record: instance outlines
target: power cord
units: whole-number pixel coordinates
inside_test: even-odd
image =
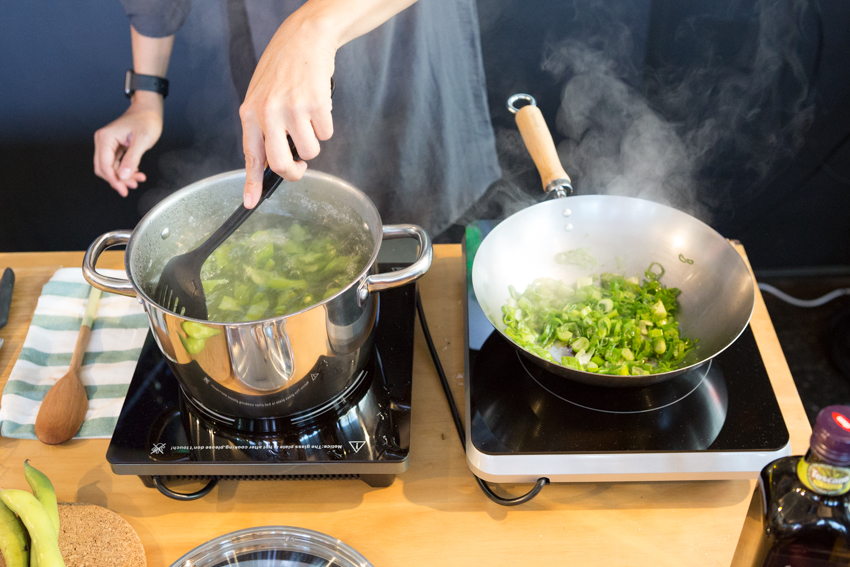
[[[793,297],[773,286],[765,283],[759,283],[758,286],[761,291],[766,292],[789,304],[803,308],[812,308],[821,306],[839,297],[846,295],[850,295],[850,288],[840,288],[833,291],[818,298],[810,300],[805,300]]]
[[[433,361],[441,382],[451,412],[455,427],[460,439],[464,452],[466,452],[465,442],[466,438],[464,427],[447,379],[428,328],[418,288],[415,293],[416,307],[422,329]],[[537,480],[534,487],[526,494],[513,498],[504,498],[497,495],[483,479],[473,475],[486,496],[495,503],[505,506],[514,506],[526,503],[535,497],[545,485],[549,484],[549,479],[544,477]]]

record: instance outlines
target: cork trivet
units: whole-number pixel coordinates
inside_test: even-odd
[[[105,508],[95,505],[72,503],[59,503],[60,528],[59,545],[66,567],[146,567],[145,551],[136,532],[121,516]],[[0,553],[0,567],[6,567],[5,562]]]

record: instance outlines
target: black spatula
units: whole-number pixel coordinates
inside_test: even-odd
[[[249,209],[242,205],[203,243],[191,251],[174,257],[168,262],[162,272],[154,294],[155,301],[168,310],[191,318],[207,320],[208,316],[205,296],[200,273],[205,260],[275,191],[282,181],[281,177],[267,167],[264,173],[262,193],[256,207]],[[294,159],[299,159],[291,143],[290,143]]]
[[[202,244],[190,252],[176,256],[167,263],[160,277],[154,296],[155,301],[168,310],[191,318],[207,320],[208,315],[200,271],[207,258],[275,191],[283,180],[267,166],[264,173],[262,193],[258,202],[253,209],[248,209],[242,205]],[[294,160],[301,160],[291,137],[287,135],[290,148]],[[331,77],[330,84],[332,97],[335,89],[335,80]]]

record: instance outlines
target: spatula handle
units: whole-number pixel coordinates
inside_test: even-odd
[[[264,173],[262,193],[256,206],[250,210],[241,204],[232,215],[202,244],[195,250],[204,257],[208,256],[238,228],[242,225],[247,218],[269,197],[282,182],[282,178],[267,166]]]

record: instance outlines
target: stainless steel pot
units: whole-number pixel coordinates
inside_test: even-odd
[[[536,279],[546,277],[570,283],[593,273],[612,272],[640,275],[655,261],[664,267],[663,284],[681,289],[679,319],[682,336],[698,340],[697,347],[678,370],[640,376],[613,376],[571,369],[551,362],[514,344],[521,353],[550,372],[568,379],[597,386],[643,386],[665,381],[711,359],[732,344],[748,325],[754,306],[754,282],[743,259],[726,239],[703,222],[675,209],[643,199],[608,195],[566,196],[572,190],[568,176],[561,165],[551,135],[539,110],[529,95],[515,95],[509,102],[526,145],[540,172],[545,190],[559,197],[529,207],[505,219],[484,239],[475,256],[472,271],[473,290],[480,306],[492,324],[504,335],[502,308],[510,297],[509,285],[522,292]],[[600,265],[590,269],[555,263],[556,254],[578,248],[587,248]],[[518,98],[524,98],[531,103],[518,110],[511,105]]]
[[[132,231],[115,231],[102,235],[91,244],[84,258],[83,273],[90,284],[104,291],[137,297],[147,313],[154,337],[186,394],[203,410],[226,419],[291,417],[314,412],[355,386],[370,352],[378,309],[377,292],[413,282],[426,273],[432,261],[431,238],[417,225],[382,225],[377,209],[367,196],[355,187],[331,175],[310,171],[298,182],[286,183],[262,205],[257,214],[273,213],[305,221],[339,223],[364,227],[371,237],[372,249],[368,264],[350,284],[336,294],[299,312],[263,320],[239,323],[220,323],[195,320],[170,312],[153,301],[153,292],[162,269],[169,258],[190,250],[205,239],[241,203],[245,174],[243,169],[202,180],[176,192],[155,206]],[[413,264],[396,272],[377,274],[376,260],[382,239],[417,238],[419,245],[419,257]],[[96,272],[97,259],[105,249],[124,244],[127,280],[108,277]],[[201,349],[186,350],[183,322],[194,321],[211,329]]]

